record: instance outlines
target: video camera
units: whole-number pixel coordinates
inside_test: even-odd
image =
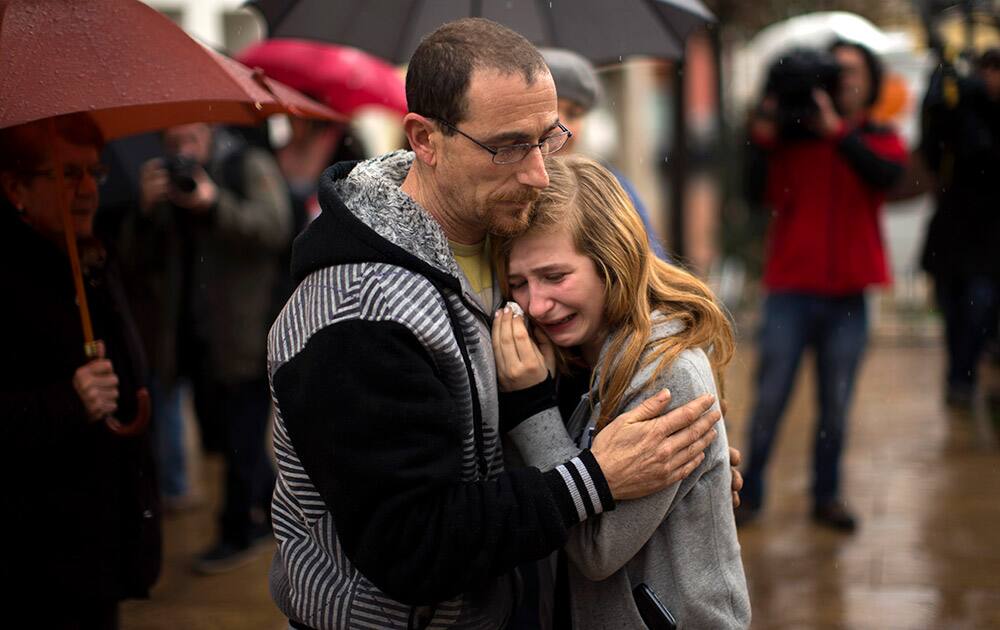
[[[779,136],[785,140],[816,138],[814,124],[819,112],[813,96],[813,89],[818,88],[825,90],[834,100],[839,89],[841,69],[835,58],[830,53],[802,48],[795,48],[782,55],[770,66],[765,87],[765,93],[773,95],[777,101],[776,124]]]
[[[164,160],[164,167],[168,174],[171,186],[183,193],[189,194],[197,188],[197,183],[194,176],[200,166],[197,161],[189,157],[181,155],[168,156]]]

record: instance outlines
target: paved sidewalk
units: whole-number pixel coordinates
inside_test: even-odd
[[[871,348],[863,366],[852,411],[844,473],[846,497],[861,519],[861,529],[851,537],[814,527],[809,519],[809,496],[814,409],[811,365],[800,377],[777,444],[769,478],[770,500],[760,519],[739,530],[750,588],[755,629],[827,628],[874,629],[1000,628],[1000,458],[995,425],[982,408],[973,414],[950,414],[941,403],[942,350],[936,344],[896,345],[883,341]],[[745,443],[744,426],[752,400],[749,396],[752,355],[744,350],[730,374],[730,434],[737,447]]]

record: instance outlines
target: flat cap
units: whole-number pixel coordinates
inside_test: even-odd
[[[593,65],[584,57],[570,50],[551,48],[541,48],[540,52],[549,68],[555,84],[558,98],[567,99],[589,111],[597,104],[602,92],[600,83]]]

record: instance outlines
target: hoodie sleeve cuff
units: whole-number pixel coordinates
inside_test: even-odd
[[[557,406],[556,397],[555,381],[550,374],[544,381],[522,390],[510,392],[500,392],[498,396],[499,404],[499,427],[502,435],[515,428],[525,420],[544,410]]]
[[[590,450],[584,450],[576,457],[543,474],[543,477],[553,493],[565,524],[569,527],[597,514],[614,509],[615,503],[604,475]]]

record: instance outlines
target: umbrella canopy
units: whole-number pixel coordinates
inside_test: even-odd
[[[693,29],[715,20],[709,10],[698,0],[497,0],[339,0],[249,0],[248,4],[260,10],[266,20],[270,37],[305,38],[357,47],[395,63],[406,63],[422,38],[445,22],[464,17],[484,17],[501,23],[520,33],[536,45],[571,49],[598,63],[615,62],[628,55],[647,55],[665,58],[682,57],[684,39]]]
[[[0,128],[75,112],[90,113],[108,139],[190,122],[224,122],[238,124],[255,124],[270,114],[283,112],[306,117],[339,119],[333,111],[199,44],[168,19],[137,0],[0,0]]]
[[[397,68],[373,56],[354,48],[293,39],[270,39],[246,48],[236,58],[247,66],[260,68],[269,76],[319,99],[338,112],[351,116],[358,110],[367,106],[380,106],[402,114],[407,113],[407,107],[404,83]]]
[[[834,12],[818,12],[801,15],[770,25],[759,32],[751,41],[749,45],[766,63],[774,59],[783,52],[792,47],[800,47],[826,49],[836,38],[862,44],[877,54],[882,55],[908,50],[912,47],[906,39],[892,36],[883,31],[866,19],[853,13],[832,11]]]
[[[839,39],[862,44],[887,61],[906,58],[912,54],[913,45],[907,36],[885,32],[866,19],[853,13],[833,11],[808,13],[769,25],[752,38],[744,50],[737,57],[738,70],[734,74],[733,93],[735,101],[743,103],[757,99],[766,80],[767,68],[782,54],[793,48],[824,50],[834,41]]]

